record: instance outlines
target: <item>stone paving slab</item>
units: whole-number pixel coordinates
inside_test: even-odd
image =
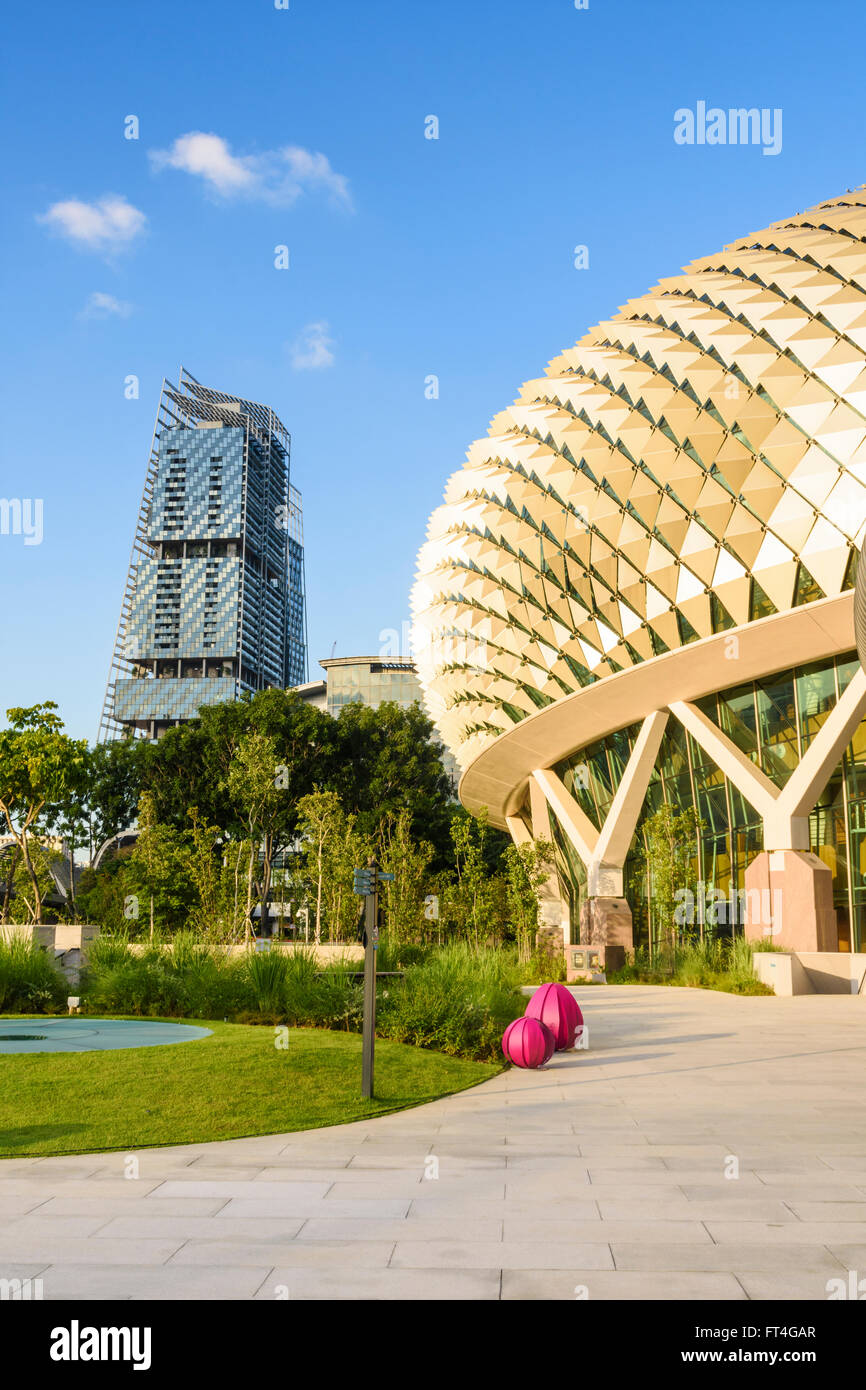
[[[622,1271],[573,1269],[552,1271],[524,1270],[503,1272],[501,1296],[503,1300],[587,1300],[591,1301],[646,1300],[720,1300],[743,1301],[748,1297],[741,1282],[732,1274],[691,1273],[667,1274],[661,1284],[655,1272],[650,1274]]]
[[[340,1268],[388,1266],[396,1245],[391,1241],[370,1241],[310,1242],[257,1239],[248,1232],[239,1232],[236,1238],[221,1240],[194,1239],[186,1242],[171,1255],[171,1265],[204,1265],[208,1267],[218,1267],[224,1264],[259,1266],[270,1263],[290,1267],[334,1265]]]
[[[591,1029],[592,1051],[558,1055],[541,1072],[510,1071],[475,1089],[412,1111],[318,1131],[138,1151],[138,1179],[126,1178],[126,1153],[0,1160],[0,1278],[42,1278],[47,1299],[368,1299],[375,1300],[826,1299],[828,1281],[866,1268],[866,1114],[861,1101],[866,1060],[866,997],[741,998],[703,991],[641,987],[578,989]]]
[[[221,1265],[217,1268],[200,1269],[193,1267],[179,1268],[164,1265],[146,1268],[137,1263],[95,1267],[89,1264],[53,1264],[42,1270],[43,1296],[46,1301],[87,1299],[92,1300],[252,1300],[271,1273],[266,1261],[261,1267]],[[134,1259],[135,1252],[129,1249],[128,1258]]]
[[[408,1239],[397,1243],[391,1261],[392,1267],[426,1269],[436,1268],[463,1269],[479,1268],[520,1269],[613,1269],[614,1265],[609,1246],[604,1243],[551,1242],[544,1240],[507,1241],[421,1242]]]
[[[257,1302],[287,1296],[293,1301],[328,1300],[356,1301],[360,1299],[376,1301],[494,1301],[500,1298],[501,1274],[499,1269],[482,1270],[398,1269],[364,1269],[360,1277],[357,1272],[338,1269],[278,1268],[271,1271],[256,1295]]]

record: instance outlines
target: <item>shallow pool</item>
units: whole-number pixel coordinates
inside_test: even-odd
[[[0,1053],[76,1052],[150,1047],[196,1040],[212,1035],[209,1029],[154,1020],[127,1020],[72,1017],[68,1018],[32,1018],[24,1020],[0,1019]]]

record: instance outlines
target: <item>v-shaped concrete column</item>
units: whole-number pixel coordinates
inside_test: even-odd
[[[597,828],[569,793],[557,774],[547,768],[533,771],[534,779],[583,862],[587,872],[587,896],[592,897],[621,897],[623,890],[623,868],[643,805],[648,785],[658,754],[668,717],[667,711],[656,711],[645,718],[602,828]]]
[[[570,940],[570,911],[568,901],[561,887],[555,864],[538,892],[541,926],[540,931],[546,934],[552,946],[556,938],[556,950],[568,947]],[[551,842],[549,821],[545,809],[543,816],[539,814],[541,808],[532,802],[532,829],[531,833],[522,817],[507,816],[507,825],[513,841],[518,847],[523,844],[537,842],[542,839]],[[530,796],[538,790],[530,787]]]
[[[809,850],[809,814],[827,783],[866,712],[866,673],[859,668],[781,790],[697,707],[687,702],[672,702],[669,709],[697,742],[760,815],[764,823],[765,850]]]
[[[569,793],[559,777],[548,768],[533,771],[532,795],[537,798],[539,790],[584,864],[587,872],[587,900],[582,903],[580,914],[580,939],[582,944],[598,946],[605,968],[616,968],[624,962],[625,952],[633,948],[633,932],[631,911],[623,895],[623,872],[625,860],[637,825],[668,718],[667,711],[656,711],[645,718],[602,828],[597,828]],[[571,952],[567,952],[568,979],[578,978],[582,968]]]
[[[747,867],[745,877],[745,931],[748,938],[771,937],[775,944],[794,950],[833,951],[839,948],[830,868],[810,852],[809,815],[866,712],[866,673],[859,668],[781,790],[705,715],[689,702],[673,702],[669,709],[763,819],[764,848]]]

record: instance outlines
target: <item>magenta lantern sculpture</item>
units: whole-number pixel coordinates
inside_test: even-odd
[[[544,983],[532,994],[525,1011],[526,1017],[538,1019],[554,1034],[556,1051],[574,1048],[576,1038],[583,1031],[583,1019],[581,1011],[571,992],[559,983]]]
[[[537,1019],[524,1016],[513,1021],[505,1030],[502,1040],[502,1047],[506,1058],[518,1067],[532,1069],[538,1068],[549,1061],[555,1049],[554,1036],[548,1027]]]

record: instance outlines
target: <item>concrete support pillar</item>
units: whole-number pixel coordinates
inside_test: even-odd
[[[569,895],[561,882],[559,873],[554,863],[549,877],[541,892],[541,916],[546,925],[560,925],[564,948],[570,944],[572,927]],[[547,803],[539,787],[533,780],[529,785],[529,799],[533,838],[537,840],[541,838],[551,841],[550,818]]]
[[[583,901],[580,912],[580,945],[599,946],[605,970],[616,970],[625,964],[626,953],[634,949],[632,912],[625,897],[594,897]]]
[[[808,852],[788,849],[761,853],[747,866],[745,877],[745,935],[750,940],[767,940],[788,951],[838,951],[838,935],[833,896],[831,869],[816,856]]]
[[[808,951],[839,950],[830,868],[810,852],[809,816],[866,712],[866,673],[859,668],[781,790],[702,712],[688,702],[672,702],[669,709],[763,818],[764,850],[745,870],[746,934],[749,939],[765,937],[786,948]]]
[[[634,948],[631,910],[623,895],[623,868],[634,834],[668,718],[667,711],[655,711],[645,718],[604,823],[599,830],[569,793],[559,777],[549,769],[539,769],[533,772],[533,784],[539,790],[586,867],[587,877],[587,899],[580,907],[580,944],[598,946],[608,969],[615,969],[624,962],[625,953]]]
[[[566,949],[570,941],[570,914],[567,900],[563,892],[555,866],[539,890],[539,942],[545,941],[547,948]],[[516,846],[544,839],[550,842],[549,824],[546,820],[537,827],[534,819],[532,834],[521,817],[507,817],[507,827]]]

